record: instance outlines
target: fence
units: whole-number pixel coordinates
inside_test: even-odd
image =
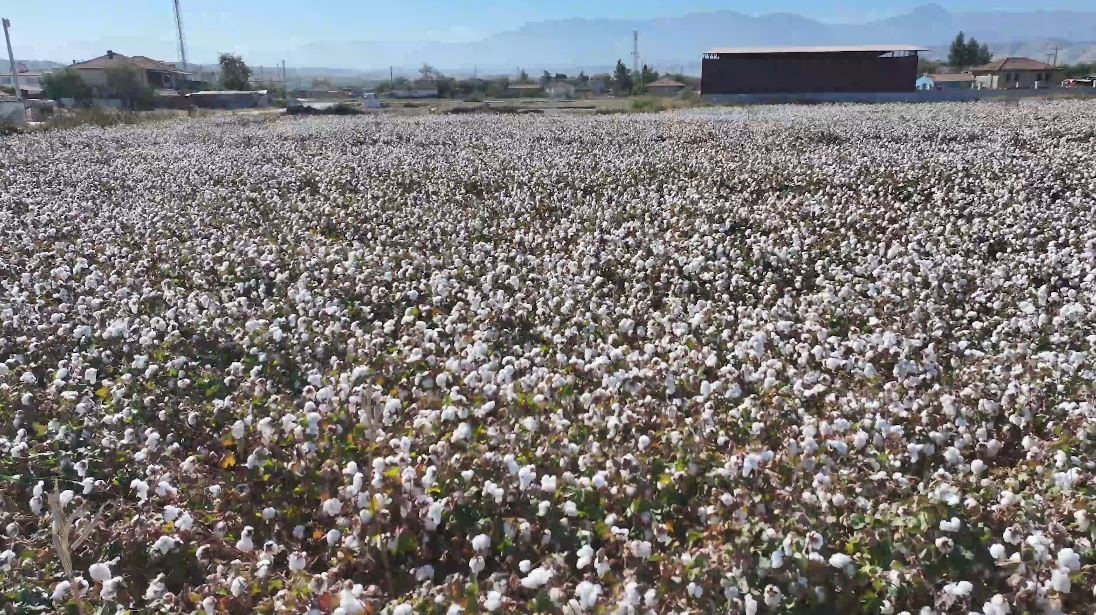
[[[894,93],[810,93],[788,94],[707,94],[702,96],[704,101],[712,104],[733,105],[798,104],[844,103],[907,103],[930,102],[965,102],[985,100],[1018,100],[1030,98],[1096,98],[1096,89],[1073,88],[1067,89],[1021,90],[955,90],[921,91]]]

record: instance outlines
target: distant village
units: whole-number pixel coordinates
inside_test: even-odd
[[[979,99],[997,93],[1016,97],[1051,89],[1096,90],[1096,70],[1091,66],[1064,67],[1028,57],[993,58],[988,47],[959,33],[946,62],[927,60],[922,47],[903,45],[798,47],[716,48],[703,52],[700,79],[679,72],[663,74],[637,60],[631,68],[618,59],[613,73],[586,75],[545,71],[533,76],[520,69],[513,75],[453,78],[425,63],[413,77],[392,75],[387,80],[349,84],[318,76],[305,85],[297,78],[291,87],[286,67],[251,69],[240,56],[222,54],[215,70],[108,50],[99,56],[47,71],[33,71],[12,61],[10,71],[0,74],[0,92],[13,110],[0,117],[16,117],[23,107],[30,121],[39,120],[58,109],[101,108],[135,111],[158,109],[238,109],[349,102],[369,108],[380,108],[388,101],[447,99],[478,102],[500,99],[541,99],[563,101],[632,96],[659,98],[697,97],[711,103],[814,102],[869,102]]]

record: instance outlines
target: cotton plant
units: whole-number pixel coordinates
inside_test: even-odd
[[[12,136],[15,154],[0,171],[0,259],[9,269],[0,282],[0,404],[13,415],[0,429],[3,491],[13,510],[0,513],[0,591],[54,609],[75,600],[139,611],[509,612],[531,604],[561,612],[874,610],[879,612],[1088,612],[1096,602],[1089,486],[1095,469],[1096,227],[1091,201],[1093,104],[1054,100],[1004,109],[992,104],[713,108],[659,114],[538,118],[491,116],[228,118]],[[36,553],[55,553],[52,493],[82,544],[70,550],[72,578],[58,578]]]

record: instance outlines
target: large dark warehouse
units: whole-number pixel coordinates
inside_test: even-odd
[[[717,48],[704,53],[702,65],[701,93],[707,95],[830,93],[890,93],[915,91],[920,48],[902,45],[876,46],[739,48]]]

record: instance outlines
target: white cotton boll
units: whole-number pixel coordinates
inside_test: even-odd
[[[785,556],[782,548],[778,548],[771,554],[770,559],[770,564],[772,568],[777,569],[782,568],[784,561]]]
[[[54,602],[59,602],[64,601],[68,597],[71,583],[66,580],[58,583],[54,588],[51,598]]]
[[[833,568],[844,569],[852,563],[852,559],[848,555],[841,553],[836,553],[831,555],[828,561]]]
[[[976,476],[980,475],[984,472],[986,468],[986,464],[980,459],[976,459],[971,462],[970,466],[972,473]]]
[[[108,563],[94,563],[89,568],[89,575],[93,581],[102,583],[111,579],[111,572]]]
[[[193,528],[194,522],[193,518],[189,512],[183,512],[174,526],[181,531],[189,531]]]
[[[167,590],[163,582],[165,575],[161,572],[157,577],[150,582],[144,594],[144,599],[147,601],[152,601],[159,600]]]
[[[62,508],[66,507],[73,500],[75,493],[71,490],[63,490],[59,495],[59,502]]]
[[[336,529],[330,529],[326,534],[326,540],[329,546],[333,546],[337,544],[340,540],[342,535],[340,531]]]
[[[89,383],[95,383],[97,380],[98,371],[94,368],[87,368],[84,372],[84,380]]]
[[[989,547],[989,553],[995,560],[999,561],[1003,560],[1006,556],[1006,549],[1004,545],[997,543]]]
[[[288,567],[291,572],[299,572],[305,569],[307,561],[306,556],[303,552],[294,552],[288,555]]]
[[[365,608],[362,604],[350,589],[344,589],[339,592],[339,608],[347,615],[359,615],[365,612]],[[405,609],[404,613],[408,613]],[[393,612],[395,615],[395,608]]]
[[[336,516],[340,514],[342,507],[342,502],[337,498],[331,498],[323,502],[322,508],[324,513],[329,516]]]
[[[939,523],[939,528],[941,531],[953,533],[960,530],[962,523],[957,517],[953,517],[949,520],[941,520]]]
[[[99,594],[101,599],[105,601],[111,601],[115,599],[119,588],[123,585],[123,581],[122,577],[113,577],[103,582],[102,587]]]
[[[758,611],[758,603],[754,597],[750,594],[746,594],[744,601],[744,611],[745,615],[756,615]]]
[[[242,530],[240,539],[235,544],[236,549],[245,552],[251,552],[254,548],[254,544],[252,538],[254,530],[251,526],[247,526]]]
[[[248,583],[243,577],[237,576],[232,579],[230,586],[230,592],[235,597],[241,597],[247,590]]]
[[[1075,572],[1079,570],[1081,566],[1079,554],[1075,552],[1072,548],[1062,548],[1057,555],[1057,562],[1059,567]]]
[[[412,615],[414,611],[413,605],[406,603],[402,603],[395,606],[392,610],[392,615]],[[347,611],[348,615],[352,612]]]
[[[485,566],[485,562],[484,558],[478,556],[472,558],[469,563],[470,570],[474,576],[477,575],[484,570]]]
[[[651,444],[651,440],[646,434],[638,436],[640,437],[637,440],[637,446],[640,451],[646,450]]]
[[[1069,593],[1071,590],[1071,580],[1068,570],[1059,569],[1052,572],[1050,583],[1051,588],[1055,591],[1061,593]]]
[[[585,545],[577,551],[577,558],[576,567],[580,570],[590,565],[593,559],[594,551],[590,545]]]
[[[484,607],[487,611],[492,612],[498,609],[502,603],[502,595],[499,591],[490,590],[487,594],[484,604]]]
[[[541,477],[541,489],[546,492],[550,493],[554,493],[557,489],[558,484],[557,479],[554,475],[545,475]]]
[[[275,518],[277,514],[277,510],[272,507],[267,507],[263,510],[261,515],[264,521],[269,521]]]
[[[479,534],[472,539],[472,546],[474,550],[481,552],[488,550],[491,545],[491,538],[485,534]]]
[[[539,589],[548,583],[552,577],[554,573],[549,569],[541,567],[537,567],[529,572],[526,576],[521,579],[520,583],[524,588],[531,589]]]
[[[173,521],[180,516],[181,510],[179,508],[169,504],[164,506],[162,513],[163,520],[169,523]]]
[[[564,514],[568,517],[576,517],[579,511],[576,504],[572,501],[566,501],[563,506],[563,510]]]

